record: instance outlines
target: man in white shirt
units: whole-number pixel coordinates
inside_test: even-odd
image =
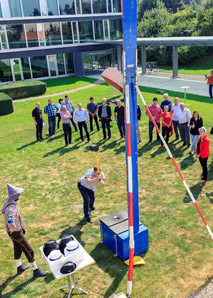
[[[84,142],[83,131],[82,127],[83,128],[84,128],[88,142],[89,144],[90,142],[90,138],[87,126],[87,124],[89,120],[89,116],[85,108],[82,108],[82,104],[80,103],[77,105],[78,107],[77,111],[76,109],[73,116],[75,124],[77,124],[79,128],[81,140],[82,140],[82,144]],[[76,120],[77,117],[77,122]]]
[[[183,103],[181,103],[180,106],[179,124],[180,133],[181,137],[181,139],[183,142],[183,146],[186,146],[186,144],[189,149],[190,147],[190,137],[189,130],[191,115],[191,113],[189,109],[185,108],[185,104]]]
[[[175,133],[176,137],[176,140],[179,140],[179,136],[178,129],[180,133],[179,122],[179,118],[181,109],[180,108],[179,99],[177,96],[174,100],[173,109],[172,108],[173,112],[173,115],[172,120]]]

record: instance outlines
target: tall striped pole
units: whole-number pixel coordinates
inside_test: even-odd
[[[123,53],[124,87],[125,111],[126,133],[126,153],[127,175],[128,210],[129,220],[129,267],[128,274],[127,297],[131,297],[132,289],[133,269],[133,265],[135,246],[134,236],[139,230],[139,215],[138,192],[138,185],[137,144],[137,97],[135,85],[136,85],[136,75],[137,31],[137,0],[123,0],[122,4],[123,4],[122,10],[123,16]]]
[[[138,86],[136,86],[137,91],[149,115],[164,145],[179,175],[188,193],[198,212],[202,220],[212,239],[213,241],[213,234],[204,217],[197,203],[184,178],[172,154],[163,137],[150,111],[148,107]]]

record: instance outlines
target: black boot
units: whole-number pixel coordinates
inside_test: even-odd
[[[22,265],[18,267],[17,268],[17,275],[20,275],[31,266],[27,265]]]
[[[33,276],[34,278],[39,277],[43,277],[49,274],[49,272],[47,271],[43,271],[39,268],[38,268],[33,271]]]

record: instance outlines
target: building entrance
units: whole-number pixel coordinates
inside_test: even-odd
[[[84,71],[84,75],[88,75],[100,73],[104,71],[107,68],[112,66],[112,54],[107,54],[109,55],[95,55],[87,56],[83,57]]]

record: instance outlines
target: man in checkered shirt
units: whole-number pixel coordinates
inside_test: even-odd
[[[70,120],[76,132],[77,130],[78,132],[78,129],[74,121],[73,120],[73,115],[75,110],[74,106],[71,101],[70,101],[68,96],[66,94],[65,99],[65,100],[62,104],[62,106],[65,105],[67,109],[67,110],[71,115],[72,116]]]
[[[44,109],[44,113],[48,115],[49,132],[49,137],[50,137],[55,134],[56,118],[56,113],[58,110],[58,106],[57,108],[56,104],[52,103],[52,101],[53,100],[49,99],[47,104]]]

